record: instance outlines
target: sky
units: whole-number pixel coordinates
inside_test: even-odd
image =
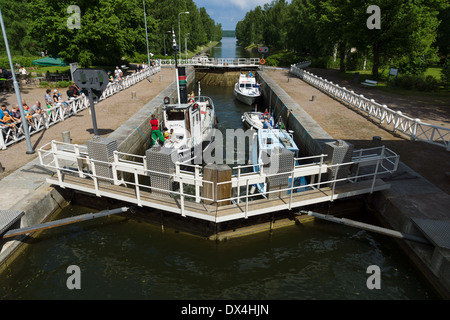
[[[222,23],[222,30],[234,30],[237,22],[243,19],[248,11],[252,10],[259,5],[262,7],[265,3],[270,3],[272,0],[193,0],[198,8],[204,7],[212,19],[217,23]]]

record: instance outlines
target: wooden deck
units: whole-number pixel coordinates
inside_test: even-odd
[[[373,180],[369,180],[353,183],[347,183],[341,186],[336,186],[333,195],[331,187],[322,187],[320,190],[314,189],[293,194],[292,197],[288,195],[271,199],[266,199],[250,200],[247,205],[243,202],[224,206],[208,205],[187,200],[187,196],[183,202],[179,197],[159,195],[142,189],[141,187],[138,192],[133,188],[122,186],[113,185],[106,182],[99,182],[97,191],[93,180],[89,178],[81,178],[77,176],[66,174],[62,174],[62,184],[59,182],[57,177],[48,178],[47,182],[64,188],[68,188],[93,194],[102,197],[108,197],[128,202],[139,206],[152,208],[219,223],[225,221],[234,220],[277,211],[297,208],[312,204],[325,202],[348,197],[370,193],[372,189]],[[391,186],[380,179],[376,179],[374,185],[373,192],[387,189]]]

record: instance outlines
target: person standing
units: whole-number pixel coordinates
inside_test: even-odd
[[[164,142],[164,138],[159,128],[159,122],[154,113],[151,117],[150,123],[152,130],[152,137],[151,146],[153,146],[158,140],[162,143]]]

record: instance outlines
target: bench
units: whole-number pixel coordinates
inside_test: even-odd
[[[365,81],[361,83],[361,84],[369,86],[377,86],[377,81],[369,80],[365,80]]]

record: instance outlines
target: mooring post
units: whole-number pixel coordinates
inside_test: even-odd
[[[223,206],[231,203],[229,201],[225,201],[217,202],[217,200],[227,199],[231,197],[231,180],[232,170],[228,165],[208,164],[204,167],[203,176],[204,181],[209,181],[203,184],[204,197],[210,199],[214,199],[214,201],[206,201],[207,204],[217,203],[218,206]],[[222,183],[218,185],[218,183]]]

